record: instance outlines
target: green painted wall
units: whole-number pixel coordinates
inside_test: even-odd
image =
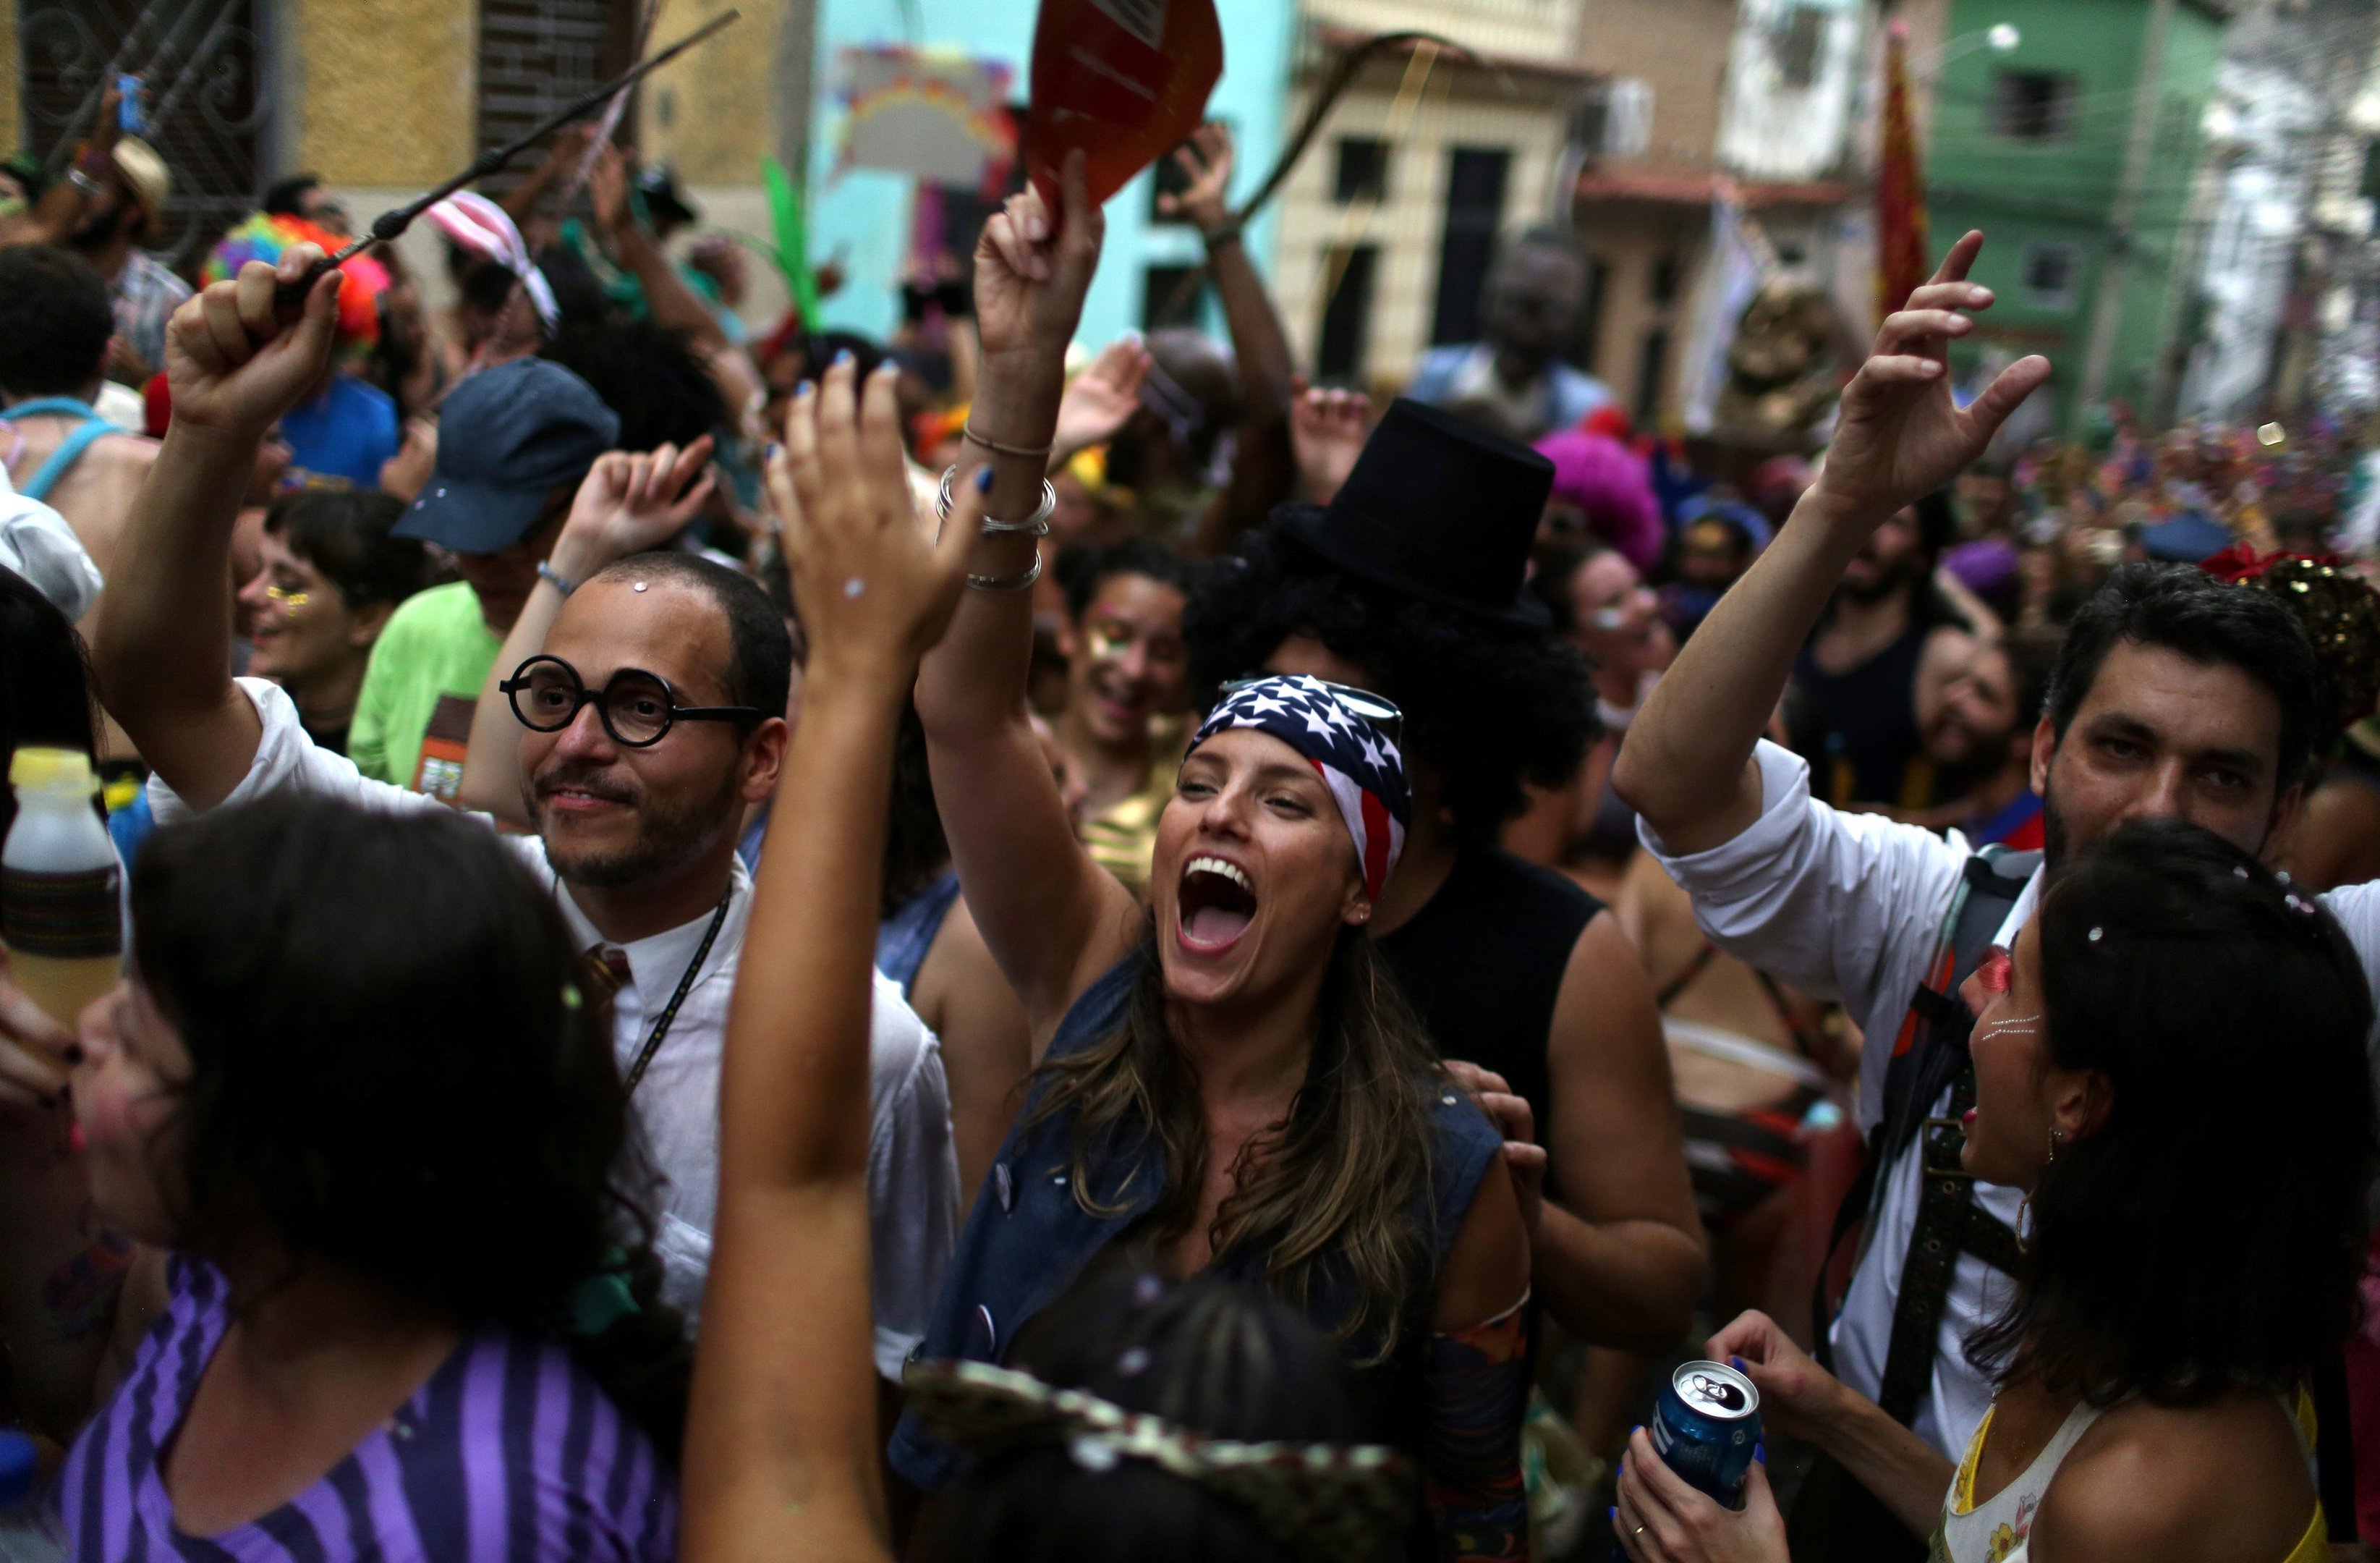
[[[1982,228],[1988,243],[1974,274],[2000,300],[1955,357],[1970,366],[1985,343],[2048,354],[2055,367],[2051,387],[2061,428],[2073,428],[2101,274],[2111,256],[2110,230],[2152,0],[1956,0],[1946,33],[1954,39],[2006,22],[2019,27],[2022,43],[2007,55],[1982,49],[1955,57],[1941,71],[1926,167],[1933,238],[1937,250],[1970,227]],[[2186,0],[2175,7],[2159,81],[2156,129],[2137,215],[2108,394],[2143,405],[2153,389],[2178,255],[2188,258],[2185,219],[2202,150],[2201,116],[2212,88],[2221,48],[2222,20],[2204,6]],[[2002,71],[2063,72],[2074,78],[2075,92],[2064,136],[2049,140],[2018,140],[1995,132],[1992,113],[1997,80]],[[2030,298],[2022,284],[2026,252],[2035,245],[2071,245],[2077,263],[2063,299]]]

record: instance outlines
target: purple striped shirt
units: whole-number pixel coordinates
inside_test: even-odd
[[[322,1478],[278,1509],[210,1539],[178,1531],[159,1467],[228,1322],[225,1280],[212,1266],[176,1257],[169,1262],[170,1306],[143,1343],[130,1374],[77,1441],[56,1490],[73,1558],[88,1563],[660,1563],[674,1556],[677,1519],[674,1481],[643,1435],[621,1414],[563,1347],[502,1328],[484,1328],[466,1339],[409,1401]]]

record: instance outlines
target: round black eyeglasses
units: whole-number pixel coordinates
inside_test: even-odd
[[[550,733],[567,729],[586,704],[595,703],[601,725],[613,741],[625,747],[642,748],[657,744],[678,720],[758,722],[770,714],[753,706],[683,706],[676,703],[674,691],[664,678],[638,668],[619,669],[601,690],[588,690],[577,669],[558,657],[540,655],[528,659],[498,689],[508,696],[516,719],[531,731]]]

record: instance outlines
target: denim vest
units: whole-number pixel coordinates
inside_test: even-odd
[[[1145,1130],[1111,1129],[1087,1157],[1093,1203],[1113,1214],[1092,1215],[1072,1187],[1074,1117],[1063,1113],[1027,1127],[1042,1092],[1038,1086],[997,1156],[962,1237],[917,1358],[1002,1362],[1021,1326],[1065,1292],[1107,1246],[1148,1214],[1166,1192],[1168,1172],[1162,1149]],[[1487,1169],[1500,1153],[1500,1139],[1469,1096],[1433,1081],[1430,1208],[1426,1227],[1433,1236],[1433,1269],[1417,1294],[1426,1300]],[[1049,1053],[1052,1059],[1092,1047],[1112,1036],[1123,1022],[1146,958],[1137,952],[1107,972],[1079,998],[1060,1026]],[[905,1478],[923,1489],[939,1490],[956,1473],[961,1458],[905,1412],[890,1441],[889,1459]],[[1400,1400],[1417,1390],[1415,1326],[1408,1325],[1409,1339],[1384,1368],[1361,1375],[1388,1383]],[[1346,1288],[1320,1278],[1312,1288],[1308,1313],[1326,1334],[1346,1316],[1350,1297]],[[1219,1255],[1213,1269],[1258,1285],[1262,1280],[1262,1254]],[[1385,1441],[1411,1444],[1410,1436],[1382,1433]]]

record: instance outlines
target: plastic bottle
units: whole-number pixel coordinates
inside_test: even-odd
[[[31,1438],[12,1429],[0,1429],[0,1563],[61,1563],[66,1555],[63,1533],[56,1518],[42,1498],[37,1450]]]
[[[76,751],[26,747],[15,751],[8,771],[18,810],[0,853],[0,940],[8,949],[11,980],[59,1023],[70,1028],[82,1008],[110,990],[120,977],[122,952],[120,865],[103,823],[91,802],[100,788],[88,756]]]

